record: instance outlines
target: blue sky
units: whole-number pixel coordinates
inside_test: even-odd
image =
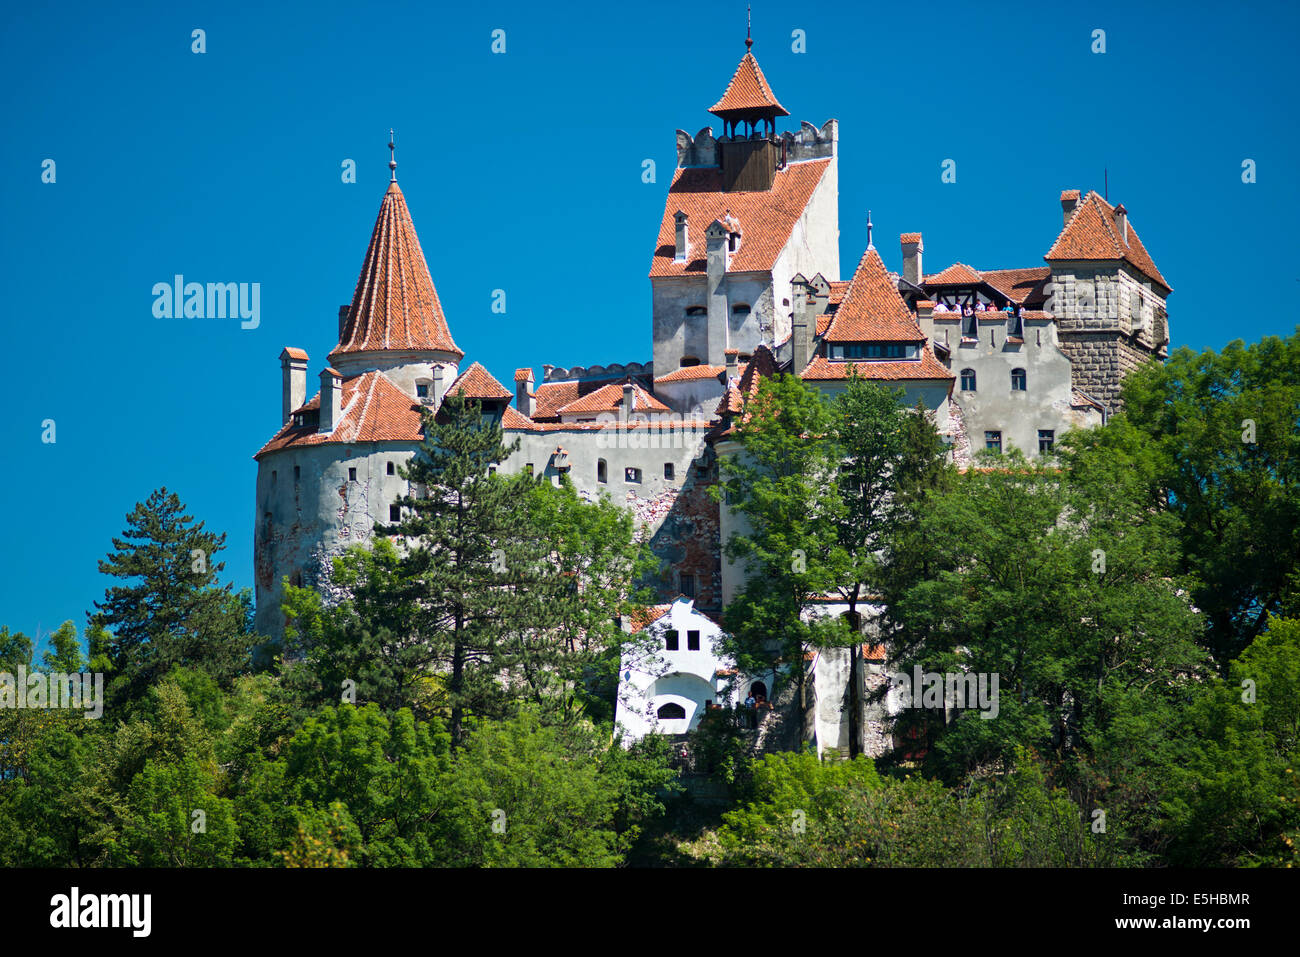
[[[744,52],[744,3],[643,4],[573,3],[393,4],[324,2],[308,4],[7,4],[0,39],[5,126],[0,172],[7,403],[0,427],[11,488],[0,558],[0,623],[31,634],[83,616],[108,583],[95,569],[133,505],[164,485],[228,540],[227,579],[251,587],[254,453],[276,429],[280,410],[278,354],[285,344],[307,348],[313,381],[336,339],[338,305],[349,302],[388,176],[387,129],[396,128],[400,179],[457,344],[507,384],[514,368],[649,360],[649,262],[675,159],[673,130],[718,125],[708,113]],[[1059,191],[1109,187],[1175,291],[1169,302],[1172,343],[1199,348],[1293,331],[1299,287],[1295,44],[1300,18],[1294,3],[754,3],[754,54],[796,124],[840,120],[841,262],[860,258],[869,207],[886,264],[899,269],[898,233],[923,230],[927,272],[959,260],[981,269],[1039,265],[1060,227]],[[234,320],[155,319],[151,287],[180,273],[190,281],[261,283],[260,327],[246,331]],[[940,182],[943,160],[957,161],[957,183]],[[491,312],[493,289],[507,291],[507,313]],[[491,32],[505,29],[506,54],[491,53]],[[193,29],[206,30],[206,53],[191,53]],[[657,162],[657,183],[642,183],[643,159]],[[356,160],[357,183],[341,182],[343,160]],[[56,443],[41,443],[44,419],[56,420]],[[1256,161],[1257,183],[1240,179],[1245,158]],[[807,53],[792,52],[792,30],[805,31]],[[1106,53],[1092,53],[1094,29],[1105,30]],[[43,160],[55,160],[55,183],[42,183]]]

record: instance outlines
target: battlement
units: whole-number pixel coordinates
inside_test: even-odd
[[[838,121],[832,118],[826,121],[820,129],[804,120],[798,132],[786,131],[770,138],[784,163],[793,163],[807,160],[829,158],[836,155],[838,136]],[[729,137],[715,138],[711,127],[705,127],[693,136],[683,130],[676,130],[678,168],[718,167],[720,163],[720,144],[738,142],[746,138]],[[755,134],[750,140],[769,140],[765,135]]]
[[[615,363],[607,365],[593,365],[589,367],[576,366],[567,369],[543,364],[543,382],[578,381],[590,381],[606,379],[621,379],[631,376],[652,376],[652,363],[640,363],[633,362],[625,364]]]

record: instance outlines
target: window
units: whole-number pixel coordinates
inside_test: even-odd
[[[678,650],[679,642],[679,632],[673,628],[665,632],[665,649],[669,651],[674,651]]]
[[[692,599],[696,597],[696,583],[694,574],[682,573],[680,576],[680,590],[683,595]]]
[[[852,343],[844,345],[836,345],[832,347],[831,359],[882,358],[914,358],[917,352],[917,346],[904,343]]]
[[[684,719],[686,715],[684,707],[679,704],[670,702],[663,705],[658,709],[657,714],[658,718],[663,719]]]
[[[971,392],[976,391],[976,374],[974,370],[968,368],[961,370],[960,374],[961,386],[961,391],[967,391]]]
[[[1026,372],[1023,368],[1012,369],[1011,376],[1011,387],[1012,391],[1025,391],[1027,382]]]
[[[708,465],[697,466],[696,473],[697,479],[704,480],[709,477]]]
[[[389,461],[386,468],[386,473],[389,475],[395,475],[395,465],[393,462]]]
[[[694,306],[686,308],[686,317],[694,317],[707,316],[708,308],[701,306]]]
[[[534,475],[534,463],[525,463],[525,473],[530,476]]]
[[[1054,446],[1054,430],[1044,430],[1040,429],[1038,432],[1038,448],[1040,453],[1052,453]]]
[[[630,467],[625,468],[625,482],[629,483],[638,484],[642,482],[642,472],[640,468]]]
[[[273,484],[277,481],[277,471],[272,469],[271,476],[271,480]]]
[[[400,505],[396,504],[391,504],[389,508],[389,518],[391,522],[399,522],[401,518],[400,509]]]
[[[668,462],[664,464],[664,478],[667,480],[674,480],[674,463]]]
[[[746,316],[750,314],[752,308],[747,304],[737,304],[732,307],[732,312],[733,316]]]
[[[597,463],[597,482],[603,484],[607,483],[607,462],[603,459],[599,459]]]
[[[700,365],[700,360],[698,357],[690,356],[683,356],[679,362],[679,366],[683,368],[696,366]]]
[[[693,650],[698,651],[700,648],[700,632],[697,630],[688,630],[687,637],[687,644],[688,650]]]
[[[1000,454],[1002,450],[1002,434],[1000,430],[985,431],[985,437],[986,449],[996,452]]]
[[[728,252],[734,252],[736,248],[737,233],[730,233],[728,236]]]
[[[357,469],[354,467],[350,467],[348,471],[349,473],[349,481],[353,482],[357,481]]]
[[[298,482],[300,478],[300,466],[296,465],[294,467],[294,481]]]
[[[429,394],[429,388],[427,383],[416,383],[416,394],[418,398],[428,398]]]

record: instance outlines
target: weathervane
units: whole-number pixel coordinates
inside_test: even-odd
[[[751,8],[747,3],[747,34],[746,41],[747,53],[752,47],[753,41],[751,36],[752,24],[752,15]]]
[[[391,173],[391,182],[396,182],[396,170],[395,151],[394,130],[390,128],[390,140],[388,144],[390,151],[390,161],[389,165]]]
[[[867,224],[868,242],[867,246],[869,249],[874,248],[872,240],[872,229],[871,212],[869,209],[868,214]]]

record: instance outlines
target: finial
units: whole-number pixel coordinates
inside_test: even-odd
[[[867,226],[868,240],[867,249],[873,249],[874,247],[872,240],[872,231],[873,225],[871,219],[871,212],[869,209],[868,213]]]
[[[752,47],[753,42],[751,34],[752,26],[752,17],[751,8],[747,3],[747,29],[746,44],[747,52],[749,52]]]
[[[396,168],[395,153],[394,130],[390,128],[390,139],[388,146],[390,150],[390,161],[389,166],[391,173],[391,177],[390,182],[396,182]]]

